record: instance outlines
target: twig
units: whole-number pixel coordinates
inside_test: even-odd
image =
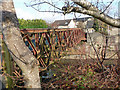
[[[97,0],[97,4],[96,7],[98,7],[99,1],[100,0]]]
[[[37,9],[32,6],[31,5],[32,8],[39,12],[46,12],[57,13],[62,13],[63,14],[65,12],[55,11],[41,11]]]
[[[88,31],[88,28],[87,30],[88,34],[93,48],[97,57],[98,60],[102,67],[103,69],[103,66],[101,62],[98,54],[94,46],[90,35]]]
[[[57,8],[57,9],[62,11],[62,9],[61,9],[58,7],[57,7],[54,5],[48,2],[44,1],[45,2],[42,2],[34,4],[28,6],[28,4],[27,6],[25,2],[25,4],[27,7],[31,7],[42,4],[46,4],[45,3],[50,5],[56,8]]]
[[[103,63],[105,59],[106,55],[106,52],[108,44],[108,37],[106,35],[106,44],[105,48],[104,55],[102,58],[102,62],[100,63]]]
[[[102,14],[109,8],[109,7],[113,2],[115,0],[112,0],[109,5],[105,8],[103,12],[99,13]]]
[[[3,73],[2,75],[4,76],[4,75],[11,78],[13,80],[14,80],[16,79],[12,76],[11,76],[8,74],[4,72]]]

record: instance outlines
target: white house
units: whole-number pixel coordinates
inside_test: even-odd
[[[71,19],[67,19],[69,20],[56,20],[52,25],[53,28],[77,28],[75,21]]]
[[[94,23],[89,23],[89,26],[87,22],[90,21],[91,21],[91,17],[86,17],[84,18],[78,18],[74,19],[60,20],[56,20],[52,25],[53,28],[82,28],[89,27],[87,28],[91,27],[90,28],[94,25],[91,25]]]

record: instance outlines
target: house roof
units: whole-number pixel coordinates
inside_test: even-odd
[[[82,21],[83,22],[89,19],[90,18],[92,17],[85,17],[83,18],[78,18],[74,19],[61,20],[57,20],[51,25],[56,26],[68,26],[68,24],[69,24],[71,20],[74,20],[75,22]]]
[[[92,17],[85,17],[83,18],[77,18],[72,20],[77,21],[82,21],[83,22],[89,19],[90,18]]]
[[[53,25],[62,26],[66,26],[70,23],[71,19],[67,20],[56,20],[53,24]]]

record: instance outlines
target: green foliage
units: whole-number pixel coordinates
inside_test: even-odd
[[[94,23],[93,27],[97,33],[99,30],[99,24],[97,19],[95,17],[94,22]]]
[[[106,34],[107,34],[108,25],[107,24],[103,22],[98,20],[98,18],[97,20],[95,17],[94,22],[93,28],[94,28],[96,32],[100,32]]]
[[[19,27],[20,29],[31,28],[47,28],[48,26],[45,21],[40,19],[26,20],[22,19],[18,19],[19,23]]]

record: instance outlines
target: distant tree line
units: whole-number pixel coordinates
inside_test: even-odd
[[[46,22],[44,20],[40,19],[26,20],[22,19],[18,19],[19,23],[19,27],[20,29],[31,28],[47,28],[48,26]]]

